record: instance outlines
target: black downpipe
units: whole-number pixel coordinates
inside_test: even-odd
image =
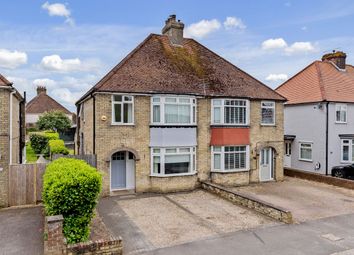
[[[326,105],[326,157],[325,161],[326,165],[326,175],[328,175],[328,146],[329,148],[328,143],[328,136],[329,120],[329,102],[327,102]]]
[[[96,109],[95,100],[95,96],[93,96],[93,154],[96,154],[96,140],[95,142],[96,134]]]
[[[25,132],[26,134],[25,125],[25,112],[26,96],[26,92],[24,92],[23,100],[20,102],[19,113],[19,138],[20,136],[19,143],[19,149],[20,147],[19,154],[19,163],[22,164],[23,162],[23,151],[25,147]]]
[[[80,136],[81,128],[80,121],[81,123],[80,108],[82,107],[81,104],[77,104],[76,111],[76,145],[78,146],[74,146],[74,154],[77,155],[81,154],[81,145]]]

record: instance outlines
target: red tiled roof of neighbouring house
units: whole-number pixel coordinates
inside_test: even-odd
[[[344,70],[339,69],[331,61],[315,61],[277,88],[276,91],[287,99],[287,104],[295,104],[326,101],[341,102],[354,102],[354,67],[350,65],[346,65]]]
[[[64,112],[66,114],[71,114],[71,112],[64,107],[55,100],[46,94],[47,93],[41,92],[43,93],[40,93],[29,102],[26,106],[26,113],[39,114],[50,111],[54,111],[55,110]]]
[[[88,96],[91,92],[116,92],[139,93],[157,93],[186,94],[206,96],[235,97],[257,99],[285,100],[284,98],[262,83],[218,55],[192,39],[183,38],[182,45],[172,45],[168,36],[164,35],[151,34],[136,48],[128,55],[88,92],[81,98],[79,102]]]
[[[0,74],[0,86],[10,86],[13,84],[5,78],[5,77]]]

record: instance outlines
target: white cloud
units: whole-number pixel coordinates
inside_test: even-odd
[[[13,69],[19,66],[27,63],[27,55],[25,52],[15,51],[10,51],[6,49],[0,49],[0,67],[11,69]]]
[[[307,30],[307,26],[303,26],[302,28],[301,26],[301,30],[306,31]]]
[[[73,25],[74,23],[74,21],[71,16],[71,11],[63,4],[59,3],[55,3],[51,4],[47,1],[42,6],[43,9],[47,10],[49,15],[52,16],[56,16],[65,17],[66,19],[66,23]]]
[[[286,74],[270,74],[266,77],[266,81],[278,82],[279,81],[284,81],[288,79],[288,75]]]
[[[285,49],[285,51],[287,54],[300,53],[313,52],[315,49],[311,42],[295,42],[290,46]]]
[[[76,93],[72,92],[67,88],[58,88],[56,89],[55,89],[51,92],[52,96],[60,102],[62,102],[67,105],[73,105],[80,97],[80,93]]]
[[[40,78],[42,79],[37,79],[33,80],[32,84],[36,86],[34,87],[40,86],[44,86],[48,89],[52,89],[56,87],[57,85],[56,81],[53,80],[48,78]]]
[[[77,71],[82,69],[82,64],[81,60],[77,58],[71,59],[63,59],[58,55],[49,55],[51,56],[46,56],[42,58],[41,64],[41,67],[47,70],[53,71],[64,72]]]
[[[226,29],[237,28],[241,29],[245,29],[246,27],[242,20],[240,18],[234,17],[227,17],[223,24]]]
[[[270,39],[263,41],[262,45],[262,49],[267,50],[277,49],[286,48],[287,46],[287,45],[286,41],[282,38],[277,38],[273,39]]]
[[[186,36],[189,37],[203,38],[207,36],[209,34],[218,30],[221,26],[220,22],[216,19],[211,19],[213,20],[202,20],[196,23],[194,23],[188,26],[185,30]]]

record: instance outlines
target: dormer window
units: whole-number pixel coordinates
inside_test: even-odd
[[[336,104],[335,107],[335,111],[336,117],[335,115],[336,120],[336,123],[347,123],[347,104]]]

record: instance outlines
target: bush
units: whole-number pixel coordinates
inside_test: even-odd
[[[48,139],[49,140],[55,140],[59,139],[59,133],[51,131],[44,131],[43,135],[44,133],[44,137],[45,135]]]
[[[93,212],[96,205],[102,184],[101,174],[94,168],[89,165],[84,161],[75,159],[65,158],[59,158],[48,165],[43,178],[43,199],[45,210],[47,215],[55,215],[62,214],[64,218],[64,222],[63,231],[68,243],[75,243],[85,241],[88,239],[90,231],[89,226],[94,213]]]
[[[40,154],[44,153],[45,150],[48,144],[48,140],[49,141],[47,137],[40,133],[31,133],[30,136],[30,140],[32,149],[33,149],[36,154]]]
[[[60,111],[50,111],[42,114],[39,118],[36,124],[40,130],[54,130],[59,132],[63,132],[71,127],[71,121],[67,116],[67,115]]]
[[[66,148],[63,140],[49,140],[49,150],[51,155],[56,154],[60,154],[67,155],[69,154],[69,150]]]

